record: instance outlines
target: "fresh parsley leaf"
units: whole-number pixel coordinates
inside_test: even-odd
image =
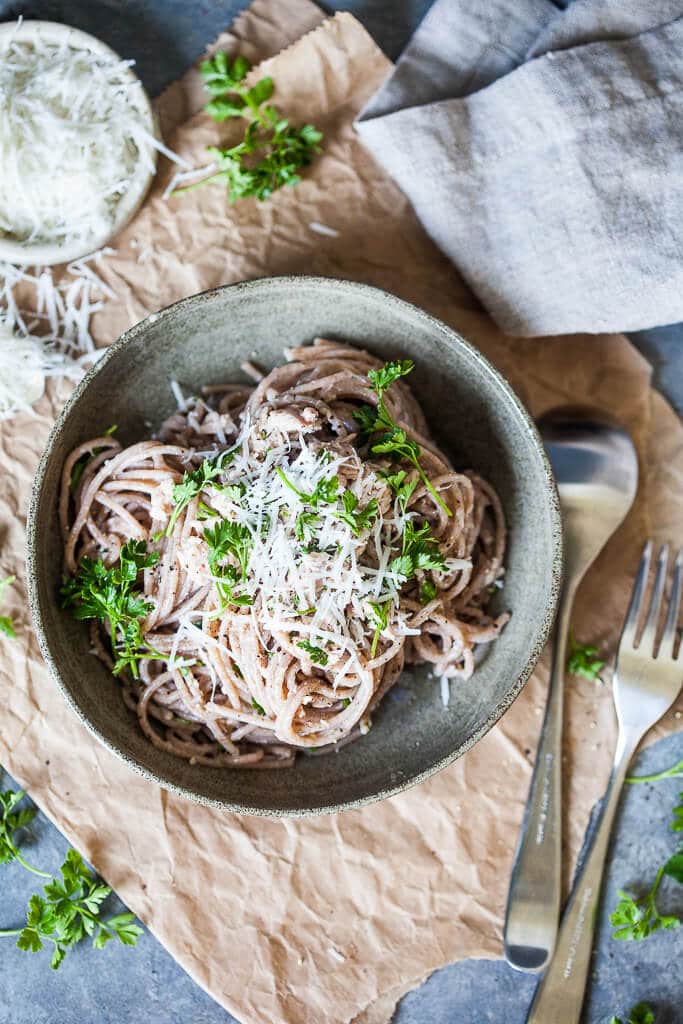
[[[440,496],[425,473],[420,463],[421,449],[418,443],[409,439],[404,429],[400,428],[392,419],[384,401],[384,395],[391,385],[400,377],[412,372],[414,365],[411,359],[395,362],[389,362],[379,369],[368,371],[368,382],[379,398],[373,419],[368,405],[354,412],[354,417],[361,425],[363,434],[382,433],[371,447],[372,454],[390,455],[396,460],[403,459],[409,462],[416,468],[423,483],[437,503],[449,517],[453,514]],[[415,489],[413,484],[410,493]]]
[[[625,1022],[615,1016],[611,1017],[610,1024],[655,1024],[655,1017],[654,1013],[646,1003],[640,1002],[630,1010],[627,1020]]]
[[[387,472],[382,472],[379,474],[381,478],[385,479],[398,501],[404,516],[406,513],[408,503],[418,483],[418,477],[409,480],[406,470],[399,470],[393,473]]]
[[[219,51],[212,58],[201,63],[199,69],[205,87],[213,96],[220,96],[235,89],[244,79],[251,69],[251,63],[244,56],[237,56],[232,63],[225,52]]]
[[[314,525],[318,523],[320,519],[319,515],[313,512],[302,512],[296,517],[294,530],[296,538],[303,544],[310,544],[314,536]]]
[[[0,863],[9,863],[15,860],[23,865],[27,869],[38,876],[51,877],[28,864],[19,851],[16,837],[16,833],[27,826],[35,817],[36,809],[32,807],[17,810],[18,805],[25,796],[23,791],[10,791],[0,792]]]
[[[158,563],[159,552],[148,552],[145,541],[129,540],[121,549],[118,563],[109,570],[100,559],[94,561],[86,556],[81,559],[75,575],[66,580],[60,590],[62,608],[70,609],[74,617],[81,620],[94,619],[108,623],[113,654],[115,658],[114,673],[118,674],[127,666],[136,678],[139,674],[139,662],[141,658],[159,657],[158,653],[146,645],[140,624],[153,607],[135,587],[139,572]]]
[[[578,644],[571,633],[569,637],[570,649],[567,662],[567,671],[572,674],[581,676],[591,681],[600,681],[600,672],[605,665],[605,661],[596,657],[598,651],[596,646]]]
[[[123,913],[105,920],[100,917],[101,905],[112,890],[90,873],[79,854],[71,848],[61,868],[61,878],[52,878],[44,887],[45,898],[34,894],[29,901],[25,926],[21,929],[2,931],[1,935],[18,935],[17,944],[20,949],[39,953],[46,941],[53,944],[51,967],[58,970],[68,950],[87,936],[93,937],[93,948],[102,948],[106,942],[117,936],[124,945],[135,945],[142,929],[134,923],[134,914]]]
[[[443,557],[440,553],[437,540],[432,535],[430,525],[426,522],[416,530],[413,520],[406,519],[402,539],[402,551],[400,556],[392,560],[389,566],[389,570],[401,576],[406,581],[414,577],[419,570],[445,571],[446,566]]]
[[[320,503],[332,504],[336,501],[339,482],[336,475],[329,478],[319,480],[312,493],[305,492],[298,488],[290,479],[281,467],[277,466],[275,470],[276,474],[290,490],[298,496],[301,501],[316,509]]]
[[[414,362],[410,359],[386,362],[379,370],[372,369],[368,371],[368,379],[372,388],[380,399],[391,385],[401,377],[405,376],[414,370]]]
[[[16,639],[17,634],[11,617],[7,616],[0,616],[0,632],[4,633],[9,639]]]
[[[373,525],[378,513],[378,504],[377,499],[373,498],[360,510],[358,498],[348,488],[342,494],[342,503],[343,509],[339,514],[339,518],[348,525],[354,535],[359,536],[362,531]]]
[[[683,832],[683,792],[679,792],[679,804],[673,809],[673,820],[670,826],[671,830],[675,832]]]
[[[435,583],[430,580],[425,580],[420,587],[419,595],[420,603],[424,605],[428,604],[437,596],[437,588]]]
[[[380,636],[383,629],[387,628],[389,612],[392,604],[391,599],[383,603],[367,602],[369,608],[375,624],[375,630],[371,646],[371,659],[375,656]]]
[[[175,507],[169,519],[166,530],[166,535],[170,536],[180,515],[187,505],[224,471],[226,467],[233,458],[235,449],[228,449],[215,457],[205,459],[192,473],[185,472],[181,483],[174,485],[172,493]]]
[[[311,124],[295,127],[273,106],[268,103],[274,92],[273,78],[264,77],[248,88],[244,80],[251,66],[245,58],[237,57],[231,64],[226,54],[218,53],[210,60],[203,62],[199,67],[205,86],[213,98],[206,106],[206,112],[219,123],[229,118],[245,118],[248,123],[241,142],[229,148],[209,147],[208,151],[218,168],[217,172],[185,189],[176,190],[181,192],[213,182],[219,182],[227,185],[230,203],[249,195],[263,201],[280,187],[300,182],[299,171],[310,163],[319,150],[323,134]]]
[[[669,857],[663,868],[664,874],[672,878],[680,884],[683,884],[683,843],[676,852]]]
[[[220,519],[213,527],[205,529],[203,535],[209,549],[208,562],[220,598],[223,605],[232,604],[239,606],[251,605],[254,601],[249,595],[236,593],[235,588],[245,581],[254,540],[251,532],[246,525],[224,519]],[[230,557],[233,562],[226,562]]]
[[[297,646],[307,652],[312,662],[324,666],[328,664],[328,656],[325,651],[306,640],[297,641]]]
[[[0,632],[2,632],[11,639],[16,639],[16,631],[11,617],[7,616],[0,616]],[[2,601],[4,591],[10,587],[15,581],[16,577],[12,575],[0,580],[0,601]]]
[[[628,941],[642,941],[660,929],[668,930],[678,927],[681,921],[673,915],[661,915],[656,904],[656,895],[666,868],[670,865],[670,861],[659,869],[652,887],[646,895],[638,899],[622,890],[618,890],[619,901],[609,920],[615,928],[612,938]],[[678,870],[678,865],[674,864],[671,870]]]
[[[652,774],[644,776],[629,777],[625,780],[631,784],[649,782],[655,782],[671,778],[683,778],[683,759],[676,764],[665,770]]]
[[[260,716],[265,716],[266,713],[263,707],[252,697],[252,706]]]

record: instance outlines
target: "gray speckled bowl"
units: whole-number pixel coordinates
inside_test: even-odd
[[[134,770],[183,796],[231,810],[257,814],[314,814],[357,806],[395,793],[431,775],[465,752],[493,726],[519,693],[546,642],[556,608],[561,572],[561,518],[552,474],[534,425],[507,383],[479,353],[454,332],[424,312],[376,288],[328,279],[298,277],[257,280],[192,296],[137,324],[112,346],[74,392],[54,428],[36,476],[28,522],[28,570],[33,619],[44,656],[67,701],[87,727]],[[89,651],[87,630],[58,607],[56,596],[61,574],[62,549],[57,520],[58,488],[63,461],[74,446],[117,422],[124,445],[147,437],[176,406],[168,382],[176,378],[187,394],[207,383],[242,378],[239,365],[247,357],[268,367],[282,361],[283,347],[315,338],[319,334],[363,345],[382,358],[411,356],[417,365],[410,381],[441,444],[460,468],[476,468],[499,490],[510,528],[506,584],[497,601],[512,612],[512,620],[469,682],[453,684],[449,707],[442,706],[438,683],[423,670],[407,671],[377,711],[371,733],[333,755],[300,758],[293,770],[214,769],[191,765],[151,746],[121,699],[118,683]]]

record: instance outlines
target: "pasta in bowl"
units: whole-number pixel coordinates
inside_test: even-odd
[[[482,736],[514,698],[531,670],[552,622],[559,580],[561,533],[553,481],[534,428],[508,386],[474,349],[438,321],[382,292],[344,282],[299,278],[252,282],[193,297],[144,321],[111,347],[75,393],[54,431],[37,476],[29,522],[29,565],[34,619],[44,655],[66,697],[88,726],[135,769],[192,798],[254,813],[320,813],[388,795],[442,767]]]
[[[496,492],[476,474],[456,472],[431,439],[424,415],[405,382],[414,367],[411,359],[382,363],[366,352],[338,342],[316,339],[313,345],[287,351],[288,364],[274,368],[250,390],[240,384],[208,385],[202,398],[179,398],[179,408],[161,427],[158,438],[122,447],[112,433],[77,446],[65,462],[60,503],[67,579],[62,589],[63,604],[92,622],[93,651],[121,678],[125,702],[136,712],[144,733],[155,746],[206,766],[276,767],[292,765],[297,750],[321,752],[370,731],[372,712],[408,663],[430,665],[448,704],[450,680],[472,676],[476,647],[495,639],[509,615],[489,615],[485,607],[503,578],[504,514]]]

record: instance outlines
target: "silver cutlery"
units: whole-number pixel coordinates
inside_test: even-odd
[[[557,480],[564,525],[565,575],[554,635],[553,659],[546,709],[525,815],[514,862],[508,897],[504,937],[505,958],[514,969],[540,972],[549,963],[556,942],[561,901],[561,754],[564,681],[567,639],[574,596],[582,577],[630,510],[637,488],[638,466],[635,448],[626,431],[594,410],[569,407],[557,409],[543,416],[538,425]]]
[[[668,546],[661,547],[649,605],[642,631],[639,626],[650,569],[652,543],[648,542],[643,553],[619,645],[613,681],[613,694],[618,723],[618,736],[613,765],[598,822],[563,916],[553,959],[538,987],[526,1024],[579,1024],[591,955],[594,924],[598,908],[602,876],[613,822],[630,761],[641,739],[672,705],[679,694],[683,680],[683,657],[676,650],[683,569],[683,551],[679,551],[675,559],[671,589],[664,624],[659,626],[669,559]]]

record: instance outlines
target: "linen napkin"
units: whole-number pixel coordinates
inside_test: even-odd
[[[641,329],[683,319],[683,61],[683,0],[576,0],[564,12],[548,0],[494,0],[484,5],[462,0],[437,0],[386,83],[361,114],[356,126],[363,141],[408,196],[428,233],[452,260],[492,316],[506,333],[525,336]]]

